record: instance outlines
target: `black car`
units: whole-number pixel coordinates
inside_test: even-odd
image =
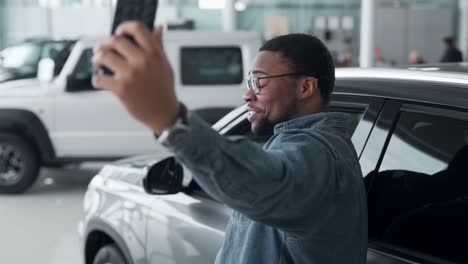
[[[55,69],[56,76],[60,71],[69,55],[76,40],[61,40],[39,39],[30,39],[20,44],[5,48],[0,53],[0,82],[30,78],[35,78],[37,74],[38,66],[40,60],[46,58],[50,58],[54,60],[56,66]]]
[[[468,73],[468,62],[460,62],[458,63],[439,63],[421,64],[417,64],[405,65],[396,67],[396,68],[400,68],[412,70],[417,71],[424,71],[429,72],[433,71],[438,72],[444,71],[442,72],[451,72]]]
[[[369,242],[367,264],[447,263],[468,263],[467,237],[468,229],[468,75],[459,73],[449,73],[438,71],[415,71],[399,69],[338,69],[336,87],[329,110],[349,113],[348,133],[358,154],[367,190],[369,233]],[[86,263],[91,263],[110,248],[120,253],[121,263],[155,263],[159,261],[170,263],[213,263],[217,251],[221,245],[224,228],[230,213],[223,205],[212,199],[185,173],[184,181],[177,189],[171,184],[163,184],[155,187],[161,195],[165,186],[171,186],[171,191],[179,190],[178,194],[153,196],[146,193],[154,184],[152,171],[168,160],[168,154],[138,157],[113,163],[104,167],[89,185],[85,200],[85,218],[82,232]],[[245,108],[236,109],[212,127],[224,135],[243,135],[263,143],[265,138],[255,138],[250,131]]]

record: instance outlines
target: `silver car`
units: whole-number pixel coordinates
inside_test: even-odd
[[[443,68],[422,68],[416,70],[396,69],[337,69],[336,87],[329,110],[349,113],[348,133],[352,140],[359,156],[368,194],[369,222],[369,236],[368,263],[468,263],[465,239],[468,235],[468,177],[468,74],[442,72]],[[141,264],[145,263],[166,264],[200,264],[213,263],[224,237],[224,230],[231,211],[223,204],[213,199],[200,188],[190,174],[172,156],[155,144],[158,154],[141,156],[118,161],[105,166],[91,182],[85,197],[82,231],[83,247],[86,264]],[[239,107],[216,123],[213,128],[226,136],[246,136],[262,145],[269,137],[257,138],[251,134],[245,107]]]

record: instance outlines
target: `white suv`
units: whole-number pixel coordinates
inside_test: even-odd
[[[92,67],[90,60],[92,56],[92,48],[104,38],[84,38],[77,42],[59,75],[54,77],[54,63],[49,59],[40,62],[38,73],[39,78],[0,83],[0,193],[9,193],[22,192],[34,182],[41,166],[55,166],[67,163],[95,160],[106,160],[155,151],[155,144],[150,131],[132,119],[114,95],[107,91],[94,89],[91,84]],[[164,45],[174,70],[177,96],[192,110],[196,111],[209,122],[213,123],[231,109],[241,104],[243,78],[247,73],[248,65],[252,60],[260,44],[260,37],[254,32],[238,32],[232,33],[179,31],[165,33]]]

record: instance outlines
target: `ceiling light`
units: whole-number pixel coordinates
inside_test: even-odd
[[[241,1],[238,1],[235,3],[235,7],[236,11],[241,11],[239,12],[246,10],[247,6],[247,4],[246,3]]]
[[[198,7],[201,9],[223,9],[225,5],[225,0],[199,0],[198,3]]]

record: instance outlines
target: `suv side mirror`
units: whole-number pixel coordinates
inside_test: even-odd
[[[89,91],[96,90],[93,86],[91,80],[92,76],[88,74],[72,74],[67,77],[66,90],[66,91],[70,92]]]
[[[171,194],[175,194],[179,192],[183,189],[183,169],[182,165],[177,162],[174,157],[169,157],[151,166],[146,175],[143,179],[143,186],[146,192],[150,194],[163,195]]]
[[[45,59],[41,59],[38,65],[37,77],[40,81],[45,82],[50,82],[52,81],[54,77],[54,73],[55,63],[52,59],[48,58],[43,58]]]

